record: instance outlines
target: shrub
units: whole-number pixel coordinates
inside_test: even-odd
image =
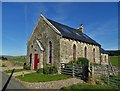
[[[43,73],[43,68],[41,68],[36,71],[38,73]]]
[[[82,64],[87,65],[89,61],[89,60],[85,58],[81,57],[80,56],[77,60],[73,60],[66,64],[67,67],[72,67],[73,64],[84,65]]]
[[[76,63],[78,64],[82,64],[87,65],[89,61],[87,58],[85,58],[79,57]]]
[[[57,67],[53,66],[45,66],[43,69],[43,73],[46,74],[53,74],[57,73]]]
[[[49,66],[45,66],[43,69],[43,73],[46,74],[50,74],[50,67]]]
[[[57,67],[56,66],[52,66],[51,68],[50,66],[50,73],[53,74],[57,73]]]

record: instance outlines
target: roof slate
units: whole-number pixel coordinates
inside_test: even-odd
[[[60,31],[62,36],[65,38],[72,39],[73,40],[80,41],[88,43],[95,45],[101,46],[101,45],[91,38],[85,34],[78,30],[65,25],[59,23],[49,19],[47,19],[48,21]]]
[[[108,52],[103,49],[102,47],[101,49],[101,53],[106,54],[108,54]]]

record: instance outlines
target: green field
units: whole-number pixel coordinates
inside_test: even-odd
[[[120,59],[120,56],[110,56],[110,61],[112,64],[112,65],[116,66],[120,66],[120,62],[118,63],[119,60],[117,59]]]
[[[24,75],[24,77],[20,76],[15,77],[17,78],[24,81],[29,82],[43,82],[52,81],[59,80],[66,79],[70,78],[70,76],[62,74],[45,74],[35,73],[32,73]]]
[[[108,91],[118,91],[118,89],[115,89],[109,86],[101,85],[93,85],[85,83],[81,84],[72,85],[67,87],[62,88],[61,91],[85,91],[83,90],[88,91],[93,91],[91,90],[98,91],[96,90],[103,91],[101,90]]]
[[[8,58],[9,61],[18,62],[26,62],[26,57],[24,56],[15,56],[17,57]]]

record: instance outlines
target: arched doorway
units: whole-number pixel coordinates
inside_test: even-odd
[[[74,43],[73,48],[73,60],[76,60],[76,45]]]
[[[29,58],[30,62],[30,67],[32,63],[32,52],[29,57],[30,59]]]
[[[87,58],[87,47],[85,47],[84,50],[84,57]]]

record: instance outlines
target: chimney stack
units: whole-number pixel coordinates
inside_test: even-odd
[[[83,24],[80,24],[80,27],[76,29],[82,32],[84,32],[84,28]]]

